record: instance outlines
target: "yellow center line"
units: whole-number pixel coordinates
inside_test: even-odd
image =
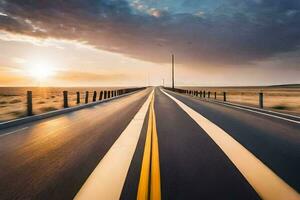
[[[222,150],[237,168],[255,190],[262,199],[267,200],[300,200],[300,194],[295,190],[276,174],[270,168],[257,158],[247,149],[243,146],[220,127],[210,121],[202,115],[174,97],[163,91],[162,92],[170,98],[195,121]]]
[[[160,172],[159,157],[158,140],[156,126],[156,122],[154,108],[154,95],[153,95],[149,110],[149,118],[145,144],[143,156],[142,165],[139,183],[138,189],[137,200],[161,200],[161,195]]]
[[[154,97],[153,100],[151,104],[152,110],[152,119],[153,117],[152,124],[153,124],[152,129],[152,149],[151,176],[151,184],[150,199],[159,200],[161,199],[161,193],[160,174],[159,156],[158,139],[156,125],[156,121],[154,107]]]

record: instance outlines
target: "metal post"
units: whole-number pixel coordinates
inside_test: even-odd
[[[261,91],[259,94],[259,104],[260,108],[263,108],[264,107],[263,102],[263,94]]]
[[[68,91],[63,91],[63,106],[64,108],[68,108]]]
[[[174,56],[172,53],[172,88],[174,91]]]
[[[80,104],[80,92],[76,92],[77,98],[76,104],[77,103],[78,104]]]
[[[85,99],[85,103],[88,103],[89,92],[87,90],[86,92]]]
[[[32,109],[33,111],[32,104],[32,91],[27,91],[27,116],[29,116],[33,115]]]
[[[93,96],[93,102],[95,102],[96,101],[97,93],[98,92],[94,91]]]
[[[223,101],[226,101],[226,92],[223,92]]]

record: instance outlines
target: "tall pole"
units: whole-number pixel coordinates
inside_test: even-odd
[[[174,91],[174,54],[172,54],[172,88]]]

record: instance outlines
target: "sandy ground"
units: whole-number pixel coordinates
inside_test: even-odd
[[[26,115],[26,90],[33,90],[33,110],[34,114],[38,114],[54,110],[61,109],[63,106],[63,98],[62,91],[66,89],[69,93],[69,106],[76,106],[76,91],[80,91],[81,95],[81,103],[84,103],[85,95],[85,91],[89,91],[89,103],[92,99],[93,91],[96,90],[98,95],[100,90],[106,90],[119,89],[117,88],[45,88],[0,88],[0,121],[5,121],[22,117]],[[225,91],[227,94],[227,101],[247,105],[258,107],[258,92],[264,92],[264,105],[266,109],[274,110],[293,114],[300,115],[300,87],[291,88],[271,87],[187,87],[184,89],[196,90],[201,91],[199,90],[211,91],[211,97],[214,98],[214,92],[217,92],[217,99],[223,99],[222,93]]]
[[[300,115],[300,87],[293,87],[289,88],[279,87],[187,87],[184,89],[199,90],[197,91],[203,90],[212,92],[211,98],[214,98],[214,92],[217,92],[217,99],[223,99],[223,92],[226,92],[227,96],[227,101],[231,102],[236,103],[258,107],[259,105],[259,93],[263,91],[264,97],[264,107],[267,109],[298,115]]]
[[[2,88],[0,90],[0,122],[18,118],[26,116],[26,89],[19,90],[15,90],[15,87],[11,90],[7,91]],[[40,90],[33,89],[33,110],[34,114],[38,114],[55,110],[63,108],[63,95],[62,91],[65,89],[50,90],[46,89]],[[76,106],[76,91],[80,91],[81,103],[82,105],[85,101],[85,91],[89,91],[89,101],[91,103],[94,90],[91,89],[87,90],[82,89],[78,90],[73,88],[68,91],[69,107]],[[119,89],[117,88],[100,88],[102,89],[96,88],[98,100],[100,90],[106,90]]]

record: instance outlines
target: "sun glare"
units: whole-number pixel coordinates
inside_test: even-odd
[[[50,77],[54,74],[54,70],[52,64],[48,62],[39,62],[31,65],[28,70],[30,76],[31,76],[35,79],[39,81],[42,81]]]

